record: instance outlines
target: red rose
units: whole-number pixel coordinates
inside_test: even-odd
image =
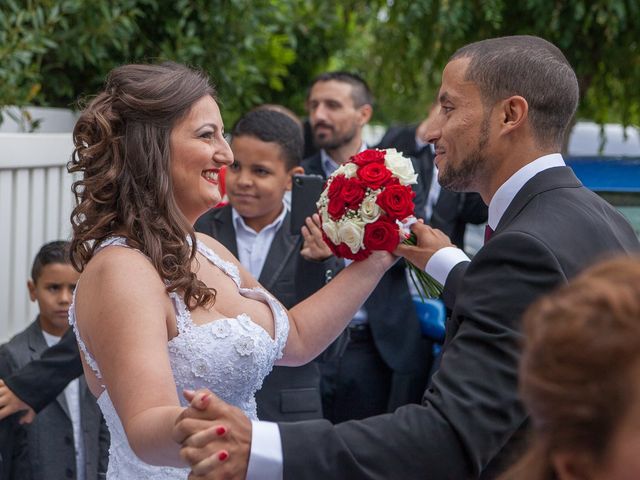
[[[385,188],[392,185],[400,185],[399,179],[393,176],[382,186]]]
[[[359,251],[354,254],[348,246],[344,243],[340,243],[337,247],[337,256],[341,258],[352,259],[350,260],[358,261],[366,259],[371,253],[371,251],[367,249],[363,249]]]
[[[358,177],[370,188],[375,190],[386,184],[392,177],[391,171],[387,169],[383,163],[368,163],[357,170]]]
[[[330,249],[335,256],[340,256],[339,251],[337,247],[329,238],[323,230],[322,232],[322,236],[325,243]]]
[[[322,231],[323,240],[327,245],[335,256],[339,258],[345,258],[353,260],[364,260],[370,255],[371,251],[367,249],[363,249],[355,254],[352,253],[350,249],[346,244],[342,243],[336,245],[330,240],[326,234]]]
[[[358,166],[362,166],[366,164],[371,162],[380,163],[384,163],[385,156],[385,152],[380,150],[372,149],[367,149],[354,156],[349,159]]]
[[[366,187],[360,179],[352,178],[347,180],[341,190],[339,197],[343,200],[346,205],[346,207],[354,210],[358,209],[365,195]]]
[[[399,232],[399,228],[396,223],[383,220],[379,220],[365,226],[364,239],[364,245],[371,250],[385,250],[389,252],[393,252],[400,242]]]
[[[346,210],[346,205],[344,201],[341,196],[337,196],[329,199],[327,207],[327,211],[332,219],[337,221],[343,216]]]
[[[411,187],[397,184],[386,187],[377,197],[376,202],[392,219],[403,220],[413,214],[414,208],[413,198],[416,196]]]
[[[341,191],[348,179],[343,175],[336,175],[332,180],[327,193],[330,199],[340,196]]]

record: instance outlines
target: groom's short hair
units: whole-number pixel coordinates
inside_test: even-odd
[[[450,61],[462,58],[469,58],[470,62],[467,69],[465,80],[474,82],[479,88],[485,108],[490,108],[499,100],[515,95],[524,97],[529,106],[529,120],[537,143],[542,147],[561,147],[568,126],[577,108],[579,96],[579,88],[576,75],[563,53],[554,45],[539,37],[522,35],[496,38],[479,41],[462,47],[451,56]]]

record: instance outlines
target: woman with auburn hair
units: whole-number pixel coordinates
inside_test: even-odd
[[[182,397],[183,389],[207,388],[256,419],[255,393],[274,364],[299,365],[314,359],[341,332],[395,258],[388,253],[376,252],[367,260],[350,265],[327,286],[287,312],[240,264],[236,258],[215,239],[195,233],[192,226],[198,217],[221,201],[218,187],[220,167],[233,163],[214,91],[204,73],[173,63],[158,65],[126,65],[112,70],[103,89],[84,109],[73,132],[75,148],[69,171],[82,176],[74,185],[77,204],[73,212],[72,260],[81,275],[69,315],[81,350],[87,381],[103,412],[111,434],[108,479],[186,479],[189,473],[188,463],[179,456],[179,445],[172,440],[173,425],[187,403]],[[225,435],[225,427],[213,426],[211,435]],[[225,462],[229,453],[221,450],[214,461]],[[308,219],[307,226],[319,236],[319,227]]]
[[[520,368],[521,396],[531,416],[533,436],[528,450],[519,462],[502,476],[500,480],[630,480],[640,478],[640,259],[624,257],[603,262],[585,271],[565,286],[545,297],[531,307],[524,318],[524,352]]]

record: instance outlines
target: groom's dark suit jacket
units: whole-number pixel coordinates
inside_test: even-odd
[[[301,257],[302,236],[290,234],[290,216],[287,212],[281,227],[274,237],[258,281],[286,307],[290,308],[320,288],[342,268],[342,263],[333,256],[323,262],[310,262]],[[320,392],[320,373],[318,365],[314,361],[299,367],[274,367],[273,371],[265,378],[263,385],[256,395],[259,419],[272,421],[293,421],[322,418],[322,408]],[[210,210],[198,219],[194,229],[216,238],[237,257],[238,253],[235,230],[232,220],[231,206],[226,206]],[[331,355],[334,349],[339,349],[344,340],[339,338],[324,355]]]
[[[520,352],[520,320],[524,310],[535,300],[597,260],[617,252],[638,252],[640,248],[636,235],[626,220],[612,207],[582,185],[568,167],[556,167],[539,173],[524,186],[508,207],[493,236],[469,263],[461,263],[452,270],[444,288],[444,299],[453,311],[449,321],[441,365],[424,394],[423,406],[411,405],[398,409],[395,413],[333,426],[323,420],[279,426],[283,444],[285,479],[427,479],[435,480],[454,479],[493,478],[503,467],[526,426],[527,418],[517,394],[517,369]]]
[[[419,402],[426,383],[432,360],[431,343],[422,336],[418,320],[405,275],[405,261],[399,261],[385,274],[364,304],[374,343],[383,360],[393,372],[392,384],[389,400],[389,408],[391,412],[401,405]],[[317,153],[301,162],[306,174],[315,174],[325,177],[321,164],[321,155]]]
[[[442,230],[458,248],[463,248],[465,228],[467,223],[482,224],[487,221],[487,208],[478,193],[459,193],[444,189],[441,189],[434,207],[429,223],[432,227]],[[430,145],[418,150],[416,144],[416,133],[417,125],[403,127],[393,127],[388,130],[376,148],[393,148],[412,158],[415,170],[418,175],[419,186],[415,201],[418,214],[422,217],[429,193],[434,172],[434,160]]]

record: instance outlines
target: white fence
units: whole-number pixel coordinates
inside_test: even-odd
[[[72,178],[65,168],[73,149],[71,133],[0,133],[0,343],[4,342],[31,322],[37,314],[37,306],[29,301],[27,285],[33,258],[41,246],[48,241],[70,238],[71,230],[69,217],[74,204],[71,189]]]

